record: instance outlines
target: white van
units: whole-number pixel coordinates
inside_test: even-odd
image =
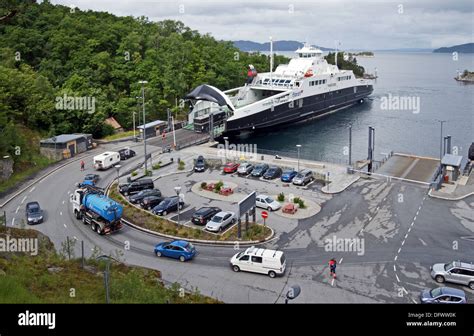
[[[236,254],[231,258],[230,263],[232,268],[235,272],[244,271],[266,274],[272,278],[284,274],[286,267],[286,259],[284,253],[281,251],[258,248],[252,246],[244,251]]]
[[[94,162],[94,168],[97,170],[104,170],[108,169],[112,167],[120,162],[120,154],[117,152],[112,152],[108,151],[96,156],[93,158]]]

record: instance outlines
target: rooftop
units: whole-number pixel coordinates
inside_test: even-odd
[[[156,121],[150,122],[145,124],[145,128],[153,127],[156,126],[164,124],[166,124],[166,121],[158,120],[154,120]],[[143,129],[143,125],[141,125],[136,128],[140,129]]]
[[[62,134],[50,138],[41,140],[40,143],[53,143],[51,144],[58,143],[65,143],[81,138],[86,137],[91,135],[87,134]]]
[[[445,154],[443,158],[442,159],[441,164],[444,165],[458,167],[460,168],[463,157],[458,155],[449,154]]]

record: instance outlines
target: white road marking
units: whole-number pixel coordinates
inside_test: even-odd
[[[408,232],[410,232],[412,228],[411,226],[408,230]]]
[[[411,299],[414,304],[418,304],[417,303],[412,297]]]
[[[61,217],[63,214],[62,212],[59,213]]]
[[[398,255],[396,255],[394,259],[394,261],[397,261],[398,257]]]
[[[65,204],[65,200],[64,201],[63,199],[62,204]]]
[[[400,280],[397,274],[395,274],[397,281],[398,282],[400,282]]]
[[[335,279],[333,277],[331,284],[331,286],[334,286],[334,283]]]
[[[379,206],[376,207],[376,212],[380,211],[379,210]]]
[[[425,246],[427,246],[427,242],[426,244],[421,238],[419,238],[420,242]]]
[[[341,264],[343,260],[343,257],[342,257],[339,262],[339,264]]]
[[[396,265],[393,265],[394,271],[395,273],[396,271]]]
[[[419,212],[419,210],[416,212],[416,216],[418,216]]]
[[[415,216],[413,220],[416,221],[417,216]]]
[[[371,215],[370,217],[369,215],[369,221],[373,220],[372,219]]]
[[[78,241],[76,240],[78,240],[76,236],[73,236],[74,240]]]
[[[33,186],[30,191],[30,193],[34,191],[36,187],[34,186]]]
[[[399,254],[401,250],[401,246],[398,250],[397,254]]]
[[[20,208],[20,206],[18,206],[15,212],[17,214]]]
[[[405,239],[407,239],[408,235],[408,233],[405,235]]]
[[[411,225],[412,227],[414,224],[414,222],[412,222]]]
[[[405,242],[405,240],[403,240],[401,245],[403,246]]]
[[[24,197],[21,202],[21,204],[23,204],[27,197],[28,196],[24,196]]]
[[[63,224],[66,229],[67,227],[67,225],[65,224]]]
[[[12,226],[14,226],[15,218],[12,218]]]

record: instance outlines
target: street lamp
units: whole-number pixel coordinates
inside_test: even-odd
[[[178,226],[180,223],[180,200],[181,202],[180,197],[181,187],[179,186],[175,187],[174,189],[178,197],[178,206],[177,204],[178,212]]]
[[[228,137],[226,136],[222,138],[224,139],[224,146],[225,160],[227,163],[227,151],[228,145],[227,147]]]
[[[447,121],[445,120],[437,120],[440,124],[440,162],[441,162],[443,154],[443,124]]]
[[[300,149],[302,145],[298,144],[295,146],[297,147],[298,157],[298,167],[297,169],[299,173],[300,167]]]
[[[115,164],[115,168],[117,169],[117,182],[120,186],[120,171],[121,165],[117,164],[116,166]]]
[[[106,269],[104,273],[104,285],[106,293],[106,303],[108,304],[110,303],[109,286],[110,263],[111,260],[113,260],[117,262],[119,262],[119,261],[109,256],[105,255],[102,255],[98,257],[95,259],[100,260],[105,260],[106,264]]]
[[[145,118],[145,94],[144,85],[148,83],[148,81],[142,80],[137,83],[141,84],[142,90],[142,95],[143,115],[143,133],[144,145],[145,163],[144,161],[145,169],[145,173],[147,173],[147,160],[146,141],[146,132],[145,123],[146,125]]]

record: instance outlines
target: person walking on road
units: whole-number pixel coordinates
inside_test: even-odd
[[[332,258],[329,262],[330,272],[330,276],[334,278],[335,280],[336,278],[336,268],[337,262],[335,258]]]
[[[85,168],[85,164],[83,160],[81,160],[80,165],[81,172],[82,170],[83,172]]]

